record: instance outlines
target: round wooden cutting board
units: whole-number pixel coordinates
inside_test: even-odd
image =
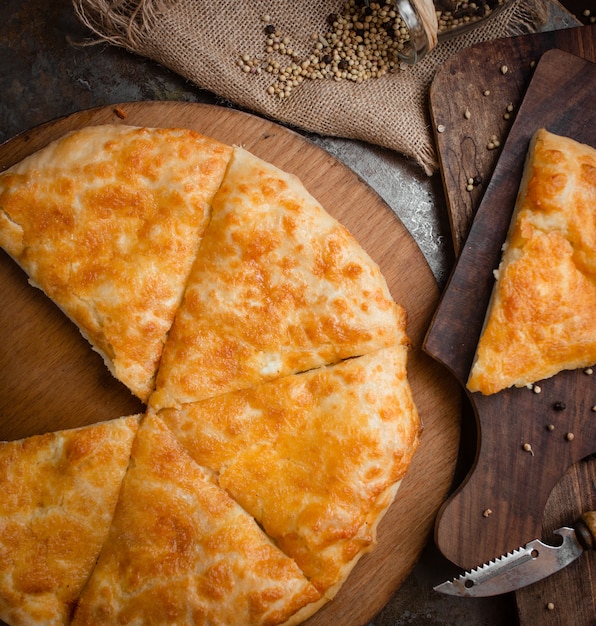
[[[298,134],[269,121],[231,109],[200,104],[173,102],[136,102],[83,111],[48,123],[18,136],[0,146],[0,171],[73,129],[107,123],[162,127],[187,127],[229,144],[240,145],[284,170],[296,174],[315,198],[354,234],[364,248],[379,265],[397,302],[407,308],[408,332],[413,344],[409,364],[409,377],[424,428],[418,452],[394,502],[378,527],[378,546],[360,560],[337,597],[307,622],[310,626],[365,625],[387,602],[411,571],[432,533],[435,517],[451,485],[458,450],[460,409],[458,388],[448,373],[421,351],[422,341],[439,299],[438,286],[420,250],[395,214],[370,187],[334,158]],[[27,277],[5,253],[0,251],[0,439],[12,440],[49,431],[78,426],[142,411],[144,407],[117,381],[111,377],[100,358],[53,303],[27,283]]]

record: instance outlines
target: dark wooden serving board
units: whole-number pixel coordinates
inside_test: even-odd
[[[596,25],[514,37],[475,45],[451,57],[439,70],[433,80],[429,94],[431,115],[456,256],[460,253],[476,210],[486,189],[501,150],[487,150],[490,135],[496,134],[503,145],[516,115],[535,68],[535,64],[547,50],[559,49],[596,62]],[[472,192],[466,190],[467,179],[480,176],[483,182],[475,186]],[[509,103],[514,107],[509,120],[503,118]],[[470,119],[463,117],[467,108],[470,112]],[[503,74],[500,69],[505,64],[508,72]],[[438,127],[444,127],[444,132],[437,132]],[[559,104],[553,101],[553,108]],[[486,90],[491,94],[483,95]]]
[[[575,481],[590,487],[579,493],[566,493],[570,483],[558,483],[578,463],[596,451],[596,378],[578,370],[563,373],[540,383],[541,393],[526,389],[509,389],[492,396],[468,394],[478,421],[478,445],[475,463],[468,477],[439,513],[435,533],[436,543],[445,556],[465,569],[474,567],[545,534],[553,520],[570,525],[583,508],[596,508],[596,491],[593,480]],[[464,387],[472,361],[494,281],[492,272],[498,265],[514,205],[531,136],[540,126],[596,147],[596,64],[558,49],[550,49],[541,56],[509,132],[452,274],[426,338],[425,349],[448,367]],[[581,588],[571,569],[558,574],[558,595],[549,598],[560,610],[547,613],[536,586],[518,593],[518,607],[523,623],[594,624],[594,554],[584,555],[581,583],[591,591],[582,595],[583,606],[569,590]],[[581,466],[586,476],[595,476],[593,460]],[[556,411],[553,405],[563,401],[566,410]],[[532,444],[532,454],[523,449],[523,443]],[[572,442],[566,439],[567,432],[575,434]],[[492,63],[500,63],[505,57],[494,57]],[[577,615],[581,605],[584,617]]]
[[[431,271],[417,245],[392,211],[369,186],[334,158],[298,134],[263,119],[223,107],[175,102],[137,102],[118,105],[125,118],[118,117],[115,105],[77,113],[28,131],[0,146],[0,171],[72,129],[105,123],[191,128],[230,144],[241,144],[257,155],[300,177],[311,193],[352,232],[380,266],[396,300],[404,305],[408,314],[408,331],[413,343],[409,371],[414,396],[424,424],[420,448],[391,508],[379,525],[377,549],[362,558],[335,600],[309,620],[310,625],[365,624],[383,607],[410,572],[432,534],[435,516],[452,483],[459,439],[460,405],[451,377],[420,349],[423,337],[438,302],[439,291]],[[2,251],[0,263],[0,439],[12,439],[113,418],[143,409],[116,380],[107,373],[103,363],[75,328],[43,294],[29,285],[23,272]]]

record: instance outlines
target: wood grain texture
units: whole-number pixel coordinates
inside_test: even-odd
[[[557,574],[516,592],[516,602],[520,623],[524,625],[539,624],[546,626],[593,626],[596,622],[596,551],[586,552],[577,560]],[[559,544],[552,532],[559,527],[571,525],[584,511],[594,509],[596,505],[596,459],[589,458],[572,466],[561,479],[549,498],[545,510],[543,528],[543,536],[554,545]],[[547,608],[549,603],[555,606],[551,609]]]
[[[596,62],[596,26],[580,27],[499,40],[476,45],[451,57],[436,74],[429,92],[431,115],[456,256],[461,252],[471,224],[491,176],[500,153],[500,149],[490,150],[486,148],[492,134],[496,135],[503,145],[516,115],[534,71],[534,65],[547,50],[559,49]],[[468,178],[480,177],[483,183],[475,185],[471,192],[466,190]],[[513,107],[509,120],[503,119],[510,103]],[[501,71],[503,65],[509,69],[504,75]],[[469,120],[464,116],[467,109],[470,113]],[[444,127],[444,132],[437,132],[438,127]],[[554,99],[553,108],[560,106]]]
[[[394,298],[405,306],[408,313],[408,331],[413,343],[409,366],[412,389],[424,426],[420,448],[394,503],[379,526],[378,547],[362,559],[335,600],[307,622],[311,625],[365,624],[379,611],[409,574],[431,534],[435,516],[450,487],[456,461],[459,438],[460,405],[453,379],[421,350],[422,340],[439,298],[436,282],[419,248],[393,212],[372,189],[330,155],[296,133],[261,118],[225,108],[178,102],[143,102],[117,105],[127,115],[123,120],[115,113],[116,105],[81,112],[28,131],[0,146],[0,169],[4,169],[72,129],[92,124],[119,123],[147,126],[186,126],[230,144],[239,144],[281,168],[299,176],[309,191],[353,233],[382,269]],[[0,258],[0,344],[0,439],[14,439],[34,434],[98,421],[137,411],[139,406],[126,389],[109,376],[99,356],[94,354],[75,328],[43,294],[28,285],[25,276],[4,253]]]
[[[491,396],[468,395],[478,419],[479,438],[476,462],[468,478],[442,509],[438,517],[435,538],[440,549],[447,558],[467,569],[474,567],[540,536],[544,506],[554,486],[571,465],[596,450],[596,421],[591,407],[596,404],[594,378],[578,371],[562,373],[541,383],[542,393],[536,394],[527,389],[510,389]],[[596,65],[565,52],[550,50],[542,57],[522,103],[456,266],[452,274],[426,338],[425,349],[448,367],[464,387],[470,369],[494,281],[492,272],[498,265],[514,205],[530,140],[535,130],[544,125],[550,130],[596,146]],[[559,400],[567,405],[566,411],[555,412],[552,405]],[[571,442],[565,440],[566,432],[582,433]],[[535,454],[523,451],[523,443],[530,443]],[[555,431],[545,430],[548,423],[555,424]],[[493,512],[488,516],[482,514],[487,508]]]

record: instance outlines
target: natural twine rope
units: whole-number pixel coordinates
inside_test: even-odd
[[[418,14],[422,28],[426,34],[429,44],[429,50],[434,49],[438,43],[438,22],[434,2],[431,0],[411,0],[413,6]]]
[[[312,47],[311,33],[326,33],[328,14],[341,10],[344,0],[329,0],[325,2],[287,2],[220,0],[216,3],[199,0],[72,0],[76,13],[97,38],[92,43],[106,41],[158,62],[200,86],[237,105],[289,125],[319,134],[362,140],[394,150],[414,159],[431,175],[438,168],[428,111],[428,88],[439,66],[452,54],[474,43],[533,31],[543,17],[545,0],[517,0],[484,24],[464,35],[442,42],[420,63],[358,84],[345,80],[305,80],[284,100],[266,93],[274,78],[268,73],[243,73],[237,63],[243,52],[252,55],[265,54],[262,15],[269,14],[271,21],[291,40],[296,56],[307,57]]]

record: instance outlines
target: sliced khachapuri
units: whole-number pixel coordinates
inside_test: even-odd
[[[130,416],[75,429],[59,431],[0,444],[0,619],[13,626],[64,626],[70,623],[74,605],[93,568],[109,529],[123,477],[127,467],[133,440],[138,428],[139,416]]]
[[[200,467],[186,452],[159,418],[149,415],[143,420],[133,447],[130,467],[125,477],[110,531],[95,569],[80,599],[72,626],[89,626],[99,624],[137,624],[150,625],[181,624],[272,625],[295,623],[316,610],[320,595],[304,576],[295,563],[277,548],[246,512],[212,481],[210,472]]]
[[[420,423],[406,374],[407,348],[401,344],[301,374],[291,375],[253,387],[173,409],[162,410],[159,414],[196,462],[212,470],[217,481],[245,510],[249,512],[284,551],[295,560],[314,585],[328,597],[333,597],[360,557],[375,545],[377,525],[393,500],[400,482],[409,468],[419,440]]]
[[[122,125],[103,125],[74,130],[0,174],[0,245],[24,268],[33,284],[41,288],[69,316],[104,359],[111,372],[145,402],[152,389],[165,338],[183,294],[183,290],[202,234],[209,218],[211,198],[219,186],[232,148],[189,130],[139,128]]]
[[[157,382],[157,390],[149,403],[155,409],[203,399],[237,389],[250,387],[275,378],[373,351],[397,343],[407,343],[405,311],[393,301],[379,268],[347,230],[324,210],[308,192],[298,178],[281,170],[240,148],[235,149],[223,182],[213,201],[212,218],[201,244],[184,297],[165,347]]]
[[[469,390],[490,394],[512,386],[526,386],[564,371],[596,364],[596,148],[540,129],[535,134],[530,145],[521,185],[484,325],[467,385]]]

